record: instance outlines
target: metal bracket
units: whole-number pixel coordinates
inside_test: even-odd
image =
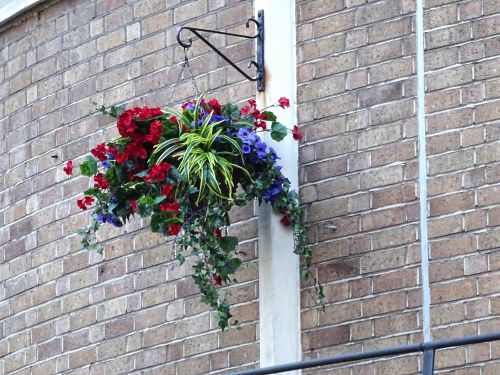
[[[180,28],[177,33],[177,42],[183,47],[187,49],[192,46],[192,38],[183,41],[181,38],[182,31],[186,30],[190,31],[232,66],[246,78],[251,81],[257,81],[257,91],[265,91],[264,51],[264,10],[259,10],[258,12],[257,19],[253,18],[248,19],[246,23],[247,29],[250,25],[250,22],[254,22],[257,27],[257,31],[256,35],[252,36],[205,29],[189,27],[185,26]],[[247,74],[220,51],[204,37],[199,33],[201,32],[213,33],[237,37],[248,39],[256,39],[257,43],[256,50],[256,62],[254,59],[248,63],[248,69],[253,65],[256,69],[256,76],[252,77]]]

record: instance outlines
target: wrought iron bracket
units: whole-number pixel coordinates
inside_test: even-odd
[[[252,36],[198,28],[184,26],[179,29],[177,33],[177,42],[183,47],[187,49],[191,47],[193,42],[192,38],[183,41],[180,34],[185,30],[190,31],[226,61],[246,78],[251,81],[257,81],[257,91],[264,91],[265,89],[264,51],[264,10],[258,10],[257,19],[253,18],[248,19],[245,26],[248,28],[251,22],[255,23],[258,32]],[[252,77],[245,72],[220,51],[204,37],[199,32],[225,35],[243,38],[246,39],[256,39],[256,60],[253,60],[248,63],[248,69],[253,65],[256,69],[256,76]]]

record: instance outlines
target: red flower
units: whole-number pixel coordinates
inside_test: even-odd
[[[209,101],[208,104],[214,111],[214,112],[216,115],[220,115],[221,114],[221,110],[222,108],[219,102],[214,98]]]
[[[107,160],[107,156],[106,153],[107,151],[104,143],[100,143],[102,144],[98,144],[95,148],[91,150],[91,153],[97,158],[102,161]]]
[[[137,202],[136,200],[132,200],[130,203],[131,209],[134,214],[137,210]]]
[[[128,159],[128,158],[127,154],[119,152],[115,154],[115,159],[118,164],[122,164],[126,162]]]
[[[119,133],[122,137],[129,137],[134,133],[137,128],[137,124],[133,120],[135,113],[140,109],[136,108],[134,109],[127,110],[122,113],[118,119],[117,124],[118,129]]]
[[[256,122],[255,120],[253,124],[255,129],[261,128],[262,130],[266,130],[267,128],[267,123],[264,121],[257,120]]]
[[[170,235],[177,235],[181,230],[182,228],[183,227],[179,224],[173,223],[175,224],[170,224],[169,229],[167,234]]]
[[[292,132],[293,138],[293,139],[298,141],[302,139],[302,133],[300,131],[298,126],[296,125],[295,124]]]
[[[171,168],[171,165],[167,163],[159,163],[161,164],[156,164],[152,166],[147,175],[145,178],[146,182],[148,182],[148,180],[156,180],[160,182],[162,182],[166,179],[167,175]]]
[[[165,212],[170,211],[178,212],[180,207],[180,205],[178,201],[175,201],[171,203],[164,203],[160,204],[160,210]]]
[[[94,201],[94,198],[90,196],[85,196],[81,199],[78,199],[77,202],[78,207],[83,210],[85,210],[89,207],[91,206]]]
[[[158,121],[153,121],[150,126],[150,133],[146,136],[146,140],[154,144],[158,143],[163,131],[163,125]]]
[[[287,227],[291,225],[291,222],[289,214],[284,214],[281,219],[280,221],[283,226]]]
[[[109,186],[109,182],[105,179],[103,174],[101,173],[99,173],[94,176],[94,187],[98,188],[107,189]]]
[[[250,108],[249,106],[245,106],[240,109],[240,113],[245,116],[249,114],[250,112]]]
[[[219,275],[214,275],[213,277],[214,283],[217,287],[218,286],[222,285],[222,277]]]
[[[175,116],[171,116],[169,119],[172,123],[176,124],[177,122],[177,117]]]
[[[163,113],[160,108],[161,107],[150,108],[146,106],[144,107],[139,109],[137,116],[138,118],[142,120],[157,117],[162,115]]]
[[[285,108],[285,107],[289,107],[290,105],[289,99],[285,98],[287,97],[282,97],[280,98],[279,98],[278,102],[280,107]]]
[[[130,159],[134,157],[137,157],[141,159],[146,159],[148,156],[146,149],[143,147],[141,143],[137,141],[134,141],[130,143],[125,147],[125,152],[127,155],[129,160]]]
[[[70,159],[69,161],[67,161],[66,165],[63,169],[64,172],[68,175],[72,175],[73,171],[73,163]]]
[[[220,240],[222,236],[222,233],[220,228],[214,228],[213,231],[216,236],[217,240]]]
[[[256,101],[252,99],[249,99],[248,102],[249,103],[251,107],[255,108],[256,106]]]
[[[170,196],[173,189],[173,185],[172,184],[168,184],[168,185],[163,186],[161,191],[161,195],[164,196]]]

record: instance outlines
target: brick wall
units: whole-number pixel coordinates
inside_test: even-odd
[[[307,205],[307,217],[320,281],[324,283],[328,301],[324,312],[314,306],[310,285],[303,285],[302,314],[304,356],[314,357],[418,342],[422,340],[422,300],[419,231],[420,220],[418,191],[415,0],[304,0],[297,2],[299,120],[305,134],[300,150],[301,197]],[[425,47],[428,186],[432,336],[436,339],[498,331],[498,264],[496,250],[500,247],[498,184],[500,180],[499,157],[499,46],[500,3],[496,0],[472,1],[427,0],[424,19]],[[468,366],[468,374],[498,373],[500,363],[483,361],[498,357],[498,344],[484,345],[438,352],[436,367],[446,372],[448,368]],[[417,374],[421,363],[415,355],[354,367],[352,374]],[[348,367],[333,373],[349,374]]]
[[[177,28],[184,24],[244,32],[244,22],[253,14],[252,1],[218,0],[179,1],[63,0],[49,1],[0,27],[0,374],[39,374],[43,373],[92,374],[134,373],[181,374],[215,373],[258,362],[257,323],[258,316],[256,243],[257,227],[253,206],[234,212],[235,225],[232,229],[245,242],[240,246],[246,262],[237,276],[241,284],[227,290],[228,299],[235,305],[234,313],[241,322],[241,330],[218,331],[214,317],[199,300],[187,266],[177,267],[172,244],[142,228],[148,224],[135,220],[121,230],[104,227],[98,238],[105,243],[105,258],[82,250],[75,230],[86,225],[89,217],[77,209],[74,201],[88,185],[88,178],[67,178],[61,170],[66,160],[80,161],[92,147],[116,134],[112,121],[94,111],[100,104],[165,105],[172,93],[184,56],[175,39]],[[199,42],[195,43],[189,54],[199,91],[209,91],[222,100],[239,101],[254,95],[254,85],[246,82]],[[252,43],[237,43],[236,39],[216,37],[211,40],[237,59],[244,60],[252,53]],[[178,85],[171,105],[194,95],[191,81],[185,78]]]
[[[500,2],[488,0],[474,1],[445,1],[427,0],[425,9],[427,142],[429,185],[429,212],[431,303],[432,334],[437,339],[498,331],[500,321],[498,303],[500,265],[497,260],[500,243],[499,199],[500,179],[500,102],[499,98],[500,80],[500,47],[499,43],[500,23]],[[494,374],[500,371],[498,343],[477,345],[443,352],[437,358],[439,367],[467,366],[470,374]],[[495,359],[481,368],[481,362],[490,358]]]
[[[66,160],[80,161],[90,148],[116,134],[112,121],[94,112],[96,106],[120,103],[163,105],[171,98],[184,56],[175,39],[177,26],[187,24],[244,33],[244,23],[253,11],[251,1],[223,0],[73,0],[48,1],[0,27],[0,374],[66,373],[71,374],[136,373],[199,374],[224,372],[258,365],[257,224],[254,206],[232,213],[246,263],[237,277],[241,283],[227,291],[242,329],[221,333],[190,282],[188,266],[177,268],[172,244],[142,228],[148,224],[136,220],[121,230],[109,228],[98,234],[106,249],[106,258],[82,251],[75,230],[86,225],[87,215],[80,213],[73,202],[89,181],[85,178],[67,178],[61,170]],[[422,303],[416,81],[415,0],[297,0],[298,117],[305,136],[300,147],[300,193],[305,207],[318,278],[325,285],[326,303],[324,312],[314,304],[313,288],[305,282],[302,289],[302,345],[306,358],[420,342],[422,338]],[[432,336],[437,339],[497,331],[500,312],[500,257],[496,254],[500,244],[499,44],[500,3],[496,0],[426,0],[425,19],[426,116]],[[199,90],[212,92],[221,100],[239,101],[253,96],[256,89],[199,42],[188,51]],[[499,373],[500,344],[486,344],[437,352],[436,363],[440,372],[488,375]],[[421,368],[421,356],[413,355],[323,370],[334,374],[417,374]],[[248,61],[254,44],[217,36],[210,39],[235,59]],[[194,95],[192,82],[185,76],[177,87],[170,105]]]

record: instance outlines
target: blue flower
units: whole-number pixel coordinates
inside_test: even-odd
[[[225,121],[223,122],[227,121],[227,118],[226,117],[213,114],[210,120],[210,123],[214,122]]]
[[[247,154],[251,153],[251,146],[248,144],[245,143],[243,144],[241,149],[243,154]]]
[[[195,108],[195,104],[191,103],[189,103],[186,107],[187,110],[193,111]]]
[[[269,147],[270,152],[269,153],[271,156],[272,163],[275,163],[277,159],[280,159],[277,155],[275,151],[272,147]]]
[[[267,157],[267,153],[266,150],[267,146],[266,143],[262,142],[258,142],[253,146],[255,146],[255,150],[260,160],[264,159]]]
[[[251,144],[252,142],[251,138],[250,137],[250,132],[247,128],[241,127],[243,128],[240,128],[237,134],[238,138],[240,138],[244,144]]]
[[[279,194],[282,192],[282,182],[281,180],[277,180],[270,186],[263,196],[262,199],[267,202],[274,202]]]
[[[116,227],[122,227],[123,225],[123,224],[118,217],[110,215],[109,214],[106,218],[106,223],[110,223]]]
[[[105,171],[107,172],[110,168],[111,167],[109,161],[105,160],[103,161],[102,162],[102,166],[103,166]]]
[[[105,215],[101,212],[100,211],[97,217],[97,220],[98,222],[105,223],[107,218],[106,215]]]

